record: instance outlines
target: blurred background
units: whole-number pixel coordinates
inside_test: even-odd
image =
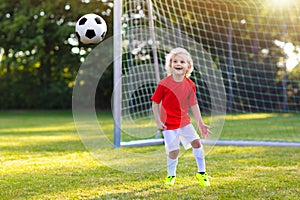
[[[196,1],[190,0],[182,2],[169,0],[153,1],[153,18],[155,27],[162,28],[172,28],[175,36],[178,30],[188,35],[201,44],[214,60],[215,67],[221,70],[227,98],[227,112],[299,112],[300,108],[300,23],[299,0],[281,1],[276,0],[264,1],[260,0],[242,1]],[[80,66],[94,46],[79,44],[75,34],[75,23],[83,15],[89,13],[96,13],[104,18],[108,26],[107,38],[113,36],[113,0],[0,0],[0,109],[72,109],[72,91],[77,73]],[[138,27],[149,27],[148,10],[145,1],[123,1],[122,30],[127,34],[132,29]],[[135,45],[130,44],[129,36],[123,40],[123,48],[128,50],[123,53],[123,74],[132,62],[137,66],[149,61],[153,63],[151,46],[144,41],[134,38]],[[98,86],[96,97],[96,107],[101,110],[110,108],[113,85],[113,66],[110,66],[104,73]],[[197,81],[201,110],[209,112],[210,102],[209,95],[205,84],[201,79],[201,72],[196,70],[191,78]],[[142,86],[136,94],[145,93],[148,99],[156,84]],[[161,49],[157,48],[159,65],[163,66],[165,53],[170,49]],[[108,49],[112,54],[114,49]],[[144,97],[137,101],[144,101]]]
[[[85,14],[90,13],[94,13],[103,17],[108,25],[108,31],[106,37],[110,37],[113,33],[112,27],[113,11],[113,1],[101,0],[81,0],[15,0],[0,0],[0,17],[1,21],[0,26],[0,109],[71,109],[72,105],[72,92],[76,75],[81,64],[94,46],[79,44],[75,34],[75,24],[78,19]],[[105,109],[110,106],[110,99],[112,88],[112,66],[104,74],[101,82],[106,85],[99,85],[97,94],[97,98],[103,99],[104,101],[98,101],[97,107]]]

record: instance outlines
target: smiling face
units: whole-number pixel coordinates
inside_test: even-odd
[[[180,76],[184,77],[185,76],[187,72],[190,67],[190,66],[187,59],[186,59],[184,55],[178,54],[176,54],[171,60],[170,66],[171,68],[170,70],[172,74],[176,76]]]
[[[189,77],[191,74],[194,68],[193,65],[193,61],[190,54],[189,53],[186,49],[178,47],[171,50],[169,54],[166,55],[166,58],[165,69],[168,75],[172,75],[174,79],[174,76],[178,76],[178,80],[182,80],[184,77]]]

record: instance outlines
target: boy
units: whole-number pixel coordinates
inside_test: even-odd
[[[174,185],[176,178],[176,167],[178,162],[178,158],[181,141],[185,149],[192,147],[198,169],[196,176],[199,181],[200,186],[209,187],[210,184],[206,170],[203,146],[201,144],[199,136],[191,123],[188,113],[190,107],[199,129],[204,138],[208,135],[210,127],[203,123],[196,96],[196,88],[194,83],[188,78],[191,74],[193,70],[193,62],[189,53],[189,52],[182,48],[174,48],[166,57],[166,63],[165,68],[168,74],[168,76],[160,81],[151,99],[152,101],[152,108],[157,126],[158,130],[163,131],[166,151],[168,155],[167,162],[168,175],[165,180],[165,185]]]

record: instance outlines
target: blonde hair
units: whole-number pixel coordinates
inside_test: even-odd
[[[187,71],[185,76],[188,77],[190,76],[194,68],[193,65],[193,61],[190,54],[186,49],[182,48],[175,48],[171,50],[169,54],[166,55],[166,58],[165,69],[168,75],[171,75],[171,63],[173,58],[177,55],[183,55],[186,60],[187,60],[189,67],[188,71]]]

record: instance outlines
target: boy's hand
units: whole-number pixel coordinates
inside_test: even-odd
[[[160,131],[163,131],[167,129],[165,128],[167,128],[165,124],[161,122],[160,121],[157,125],[157,129]]]
[[[210,131],[209,132],[209,128],[212,128],[209,126],[204,124],[200,124],[198,125],[200,130],[200,131],[203,138],[206,138],[209,133],[213,133]]]

